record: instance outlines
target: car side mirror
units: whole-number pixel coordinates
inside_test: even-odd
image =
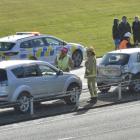
[[[62,75],[63,75],[63,71],[61,70],[60,69],[57,73],[57,76]]]

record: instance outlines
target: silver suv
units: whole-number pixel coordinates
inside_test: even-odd
[[[120,83],[125,84],[125,86],[129,88],[129,90],[137,92],[140,90],[140,52],[140,48],[132,48],[130,49],[125,49],[113,51],[108,53],[104,55],[99,65],[98,66],[98,72],[97,81],[98,89],[103,92],[107,92],[110,88],[111,86],[115,84],[117,85]]]
[[[67,96],[67,94],[76,90],[78,90],[79,95],[80,95],[82,87],[82,83],[80,79],[80,78],[73,74],[63,72],[52,65],[46,62],[41,61],[29,60],[7,60],[9,61],[4,61],[0,62],[0,102],[5,101],[9,103],[13,103],[18,102],[18,104],[16,104],[15,109],[20,111],[23,112],[28,112],[30,108],[30,97],[32,96],[35,102],[36,101],[40,101],[56,99],[63,98],[67,104],[75,104],[76,102],[76,98],[74,94]]]

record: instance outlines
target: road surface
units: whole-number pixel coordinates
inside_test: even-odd
[[[64,115],[60,115],[55,117],[50,117],[33,121],[21,123],[0,127],[0,139],[3,140],[58,140],[139,140],[140,138],[140,103],[138,100],[137,102],[129,103],[101,108],[88,110],[79,112],[72,113]]]

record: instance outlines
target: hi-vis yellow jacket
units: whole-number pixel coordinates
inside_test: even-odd
[[[90,56],[92,57],[89,57],[85,63],[85,68],[86,66],[85,73],[85,78],[97,77],[96,76],[97,71],[96,64],[96,57],[94,56]]]

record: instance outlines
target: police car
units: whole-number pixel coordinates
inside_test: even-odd
[[[0,60],[4,60],[25,59],[29,59],[30,56],[36,56],[37,58],[37,59],[49,62],[49,63],[54,64],[55,59],[56,57],[60,52],[61,48],[65,46],[67,49],[68,47],[68,54],[72,57],[74,64],[75,67],[79,67],[81,64],[83,60],[85,53],[85,48],[83,45],[74,43],[69,43],[53,36],[49,35],[45,35],[41,34],[38,32],[17,32],[16,35],[12,35],[0,38]]]

